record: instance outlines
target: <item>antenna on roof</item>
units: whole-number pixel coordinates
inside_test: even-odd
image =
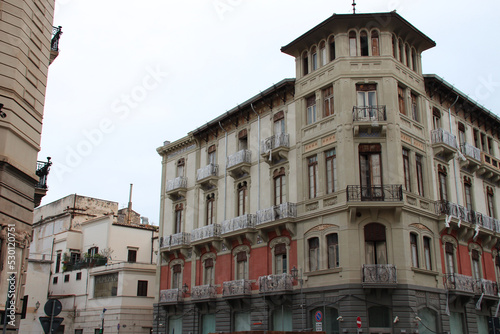
[[[353,14],[357,13],[356,12],[356,8],[355,7],[356,5],[355,0],[353,0],[353,5],[352,3],[353,9]]]

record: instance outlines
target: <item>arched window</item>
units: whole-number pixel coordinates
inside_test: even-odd
[[[371,36],[371,42],[372,56],[378,56],[380,55],[379,40],[379,36],[377,31],[372,31]]]
[[[407,67],[410,67],[411,66],[410,53],[410,48],[408,44],[406,44],[405,47],[405,63]]]
[[[331,233],[326,236],[327,244],[328,266],[329,269],[336,268],[340,267],[339,266],[339,253],[338,238],[338,234],[336,233]]]
[[[361,31],[360,36],[360,46],[361,56],[367,56],[369,55],[368,36],[366,31]]]
[[[309,72],[309,66],[308,55],[307,51],[304,51],[302,55],[302,72],[304,76],[308,74]]]
[[[419,320],[418,325],[418,333],[421,334],[431,334],[438,333],[437,320],[437,312],[429,308],[425,307],[419,310],[418,311],[418,315],[421,320]]]
[[[350,56],[355,57],[357,54],[357,41],[356,32],[352,31],[349,34],[349,52]]]
[[[412,48],[412,68],[415,72],[419,72],[417,70],[417,55],[415,49]]]
[[[317,70],[318,68],[318,63],[319,65],[318,59],[318,55],[316,47],[313,47],[311,51],[311,61],[312,71]]]
[[[386,239],[385,226],[381,224],[377,223],[370,223],[364,227],[365,246],[365,250],[366,264],[387,264],[387,252]]]
[[[247,213],[247,204],[246,206],[247,198],[247,182],[245,181],[238,184],[238,188],[237,193],[238,204],[237,208],[238,208],[237,212],[237,216],[241,216]]]
[[[319,238],[316,237],[308,239],[309,253],[309,271],[314,271],[319,270],[319,263],[320,259],[319,252],[320,248],[319,247]]]
[[[176,262],[172,262],[170,266],[172,275],[171,285],[171,289],[181,289],[182,287],[182,264],[180,260],[176,260]]]
[[[329,45],[330,57],[330,61],[333,61],[336,57],[335,44],[335,40],[333,36],[329,38]]]
[[[493,188],[488,186],[486,188],[487,202],[487,206],[488,216],[492,217],[493,218],[495,217],[495,213],[494,206],[495,206],[494,201],[494,195]]]
[[[184,175],[185,160],[186,159],[182,158],[177,161],[177,177],[183,177]]]
[[[465,205],[467,209],[467,210],[471,211],[473,209],[472,202],[472,183],[470,178],[466,176],[465,175],[463,181],[464,189],[464,193]]]
[[[182,229],[182,219],[183,205],[182,203],[175,205],[175,229],[174,233],[180,233]]]
[[[399,43],[399,61],[402,63],[404,63],[404,45],[402,40],[400,38]]]
[[[321,41],[320,45],[319,46],[319,54],[321,59],[320,61],[322,66],[326,65],[327,61],[326,46],[326,45],[325,41]]]
[[[216,163],[216,147],[215,145],[211,145],[208,149],[207,154],[208,152],[208,164],[212,164],[215,165]]]
[[[413,233],[410,233],[410,242],[411,252],[412,266],[416,268],[420,267],[419,266],[418,245],[418,238],[417,234]]]
[[[392,36],[392,44],[393,56],[396,60],[397,58],[397,40],[395,36]]]
[[[212,225],[214,222],[214,210],[215,196],[212,192],[212,194],[209,194],[206,199],[206,225]]]

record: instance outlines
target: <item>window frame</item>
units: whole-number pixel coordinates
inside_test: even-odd
[[[419,254],[418,239],[418,234],[414,232],[410,232],[410,244],[411,254],[412,266],[416,268],[420,268]]]
[[[316,98],[316,97],[317,96],[313,95],[306,98],[306,124],[308,125],[313,124],[318,121],[317,120],[317,110],[316,105],[317,107]]]
[[[329,86],[327,87],[322,89],[323,101],[323,117],[325,118],[334,115],[334,97],[333,86]]]
[[[318,196],[318,162],[317,155],[315,155],[307,158],[307,166],[308,174],[307,172],[308,180],[308,189],[309,197],[310,199],[315,198]]]
[[[319,237],[314,236],[307,239],[308,247],[308,258],[309,272],[317,271],[320,270],[320,261],[321,263],[320,254],[320,242]]]
[[[146,280],[138,280],[137,283],[137,296],[140,297],[147,297],[148,295],[148,281]]]
[[[334,193],[337,189],[337,175],[336,152],[336,148],[331,149],[324,152],[325,158],[325,170],[326,178],[325,176],[326,186],[326,193],[329,194]]]
[[[273,185],[274,185],[273,189],[274,197],[273,195],[274,201],[274,205],[278,205],[282,204],[286,202],[287,193],[286,174],[285,169],[286,168],[282,167],[280,169],[276,169],[273,174]]]
[[[238,217],[243,215],[247,213],[247,202],[246,204],[248,197],[248,188],[247,181],[244,181],[237,184],[237,194],[236,198],[237,202],[237,215]]]
[[[175,227],[174,234],[181,233],[182,231],[183,208],[183,203],[179,203],[175,205],[174,214],[174,220],[175,224],[174,229]]]
[[[206,226],[214,224],[215,216],[215,193],[211,193],[206,196],[206,210],[205,214],[206,214],[205,224]]]
[[[403,173],[404,179],[404,186],[405,190],[411,192],[412,188],[411,185],[411,181],[410,160],[410,151],[407,149],[403,147],[402,150],[403,167],[404,175]]]

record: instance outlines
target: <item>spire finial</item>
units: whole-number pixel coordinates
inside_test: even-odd
[[[353,0],[352,7],[353,5],[353,14],[357,13],[356,12],[356,8],[355,7],[356,5],[355,0]]]

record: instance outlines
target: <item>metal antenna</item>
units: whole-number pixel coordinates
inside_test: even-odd
[[[355,0],[353,0],[353,5],[352,3],[353,9],[353,14],[357,13],[356,12],[356,8],[355,7],[356,5]]]

